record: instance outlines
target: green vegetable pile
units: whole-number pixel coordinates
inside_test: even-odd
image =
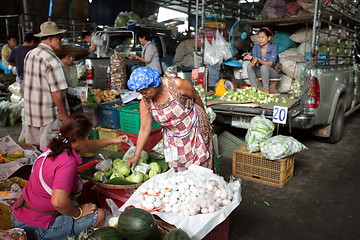
[[[266,93],[259,89],[254,87],[246,87],[242,89],[238,89],[234,91],[229,91],[219,98],[220,100],[230,102],[242,103],[253,102],[257,102],[261,104],[275,103],[280,101],[277,97],[268,93]],[[286,103],[286,99],[282,98],[281,102]]]
[[[112,167],[99,171],[95,172],[93,178],[94,180],[109,184],[119,184],[128,182],[137,184],[144,182],[150,178],[162,172],[161,166],[156,162],[151,162],[148,166],[147,161],[149,158],[148,154],[144,151],[142,151],[141,156],[138,161],[136,166],[133,171],[126,163],[127,158],[131,157],[131,155],[127,156],[124,155],[123,159],[119,158],[114,159],[112,163]]]

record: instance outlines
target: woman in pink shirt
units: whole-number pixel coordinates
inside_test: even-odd
[[[59,136],[51,140],[48,146],[34,164],[33,169],[28,182],[22,192],[22,197],[13,206],[13,227],[22,228],[26,231],[27,239],[66,239],[70,235],[78,235],[83,229],[101,227],[104,223],[106,215],[104,209],[98,208],[94,203],[86,203],[79,206],[74,203],[81,187],[81,182],[78,177],[77,168],[82,162],[79,154],[98,150],[109,145],[128,141],[127,135],[123,135],[112,139],[90,140],[88,139],[92,125],[90,121],[82,114],[73,114],[62,123]]]

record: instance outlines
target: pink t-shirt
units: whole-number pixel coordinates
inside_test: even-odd
[[[45,183],[52,189],[60,189],[69,192],[70,194],[76,191],[78,187],[78,181],[77,166],[81,164],[82,160],[76,152],[72,151],[73,156],[69,156],[67,152],[62,153],[56,157],[47,157],[47,158],[43,166],[42,173]],[[37,161],[34,166],[27,185],[23,189],[22,194],[27,204],[38,210],[45,211],[56,211],[51,202],[51,197],[45,190],[41,184],[39,177],[39,172],[41,164],[43,161],[44,157],[43,157]],[[13,209],[13,214],[16,219],[28,225],[44,228],[48,228],[56,217],[55,215],[43,214],[23,207],[17,209]],[[45,148],[44,152],[48,150]],[[16,206],[15,202],[14,206]]]

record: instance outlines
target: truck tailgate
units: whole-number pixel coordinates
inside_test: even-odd
[[[207,102],[207,107],[212,108],[217,115],[218,120],[222,122],[227,124],[231,124],[236,127],[242,127],[240,126],[236,126],[236,121],[240,119],[240,120],[245,122],[249,122],[251,117],[258,115],[260,115],[264,112],[266,117],[272,119],[274,106],[279,106],[288,107],[288,115],[292,117],[298,113],[297,109],[299,105],[299,99],[289,99],[289,95],[281,95],[276,97],[278,97],[280,101],[276,103],[262,104],[256,102],[246,103],[240,103],[226,102],[222,101],[217,98]],[[281,102],[282,98],[286,99],[286,102]]]

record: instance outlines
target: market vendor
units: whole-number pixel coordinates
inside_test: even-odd
[[[77,69],[75,63],[74,65],[74,61],[77,61],[89,55],[88,51],[80,47],[70,46],[61,46],[61,49],[57,50],[56,53],[59,58],[60,58],[62,67],[66,80],[68,87],[76,87],[78,86],[78,82]]]
[[[132,167],[135,167],[141,151],[148,140],[151,131],[152,117],[159,123],[164,126],[163,130],[164,150],[165,159],[171,167],[178,171],[186,170],[192,163],[213,169],[213,149],[209,118],[204,109],[204,106],[198,93],[191,84],[186,80],[178,78],[160,77],[159,71],[149,67],[140,67],[133,71],[127,84],[129,89],[138,91],[143,97],[140,103],[140,115],[141,123],[135,152],[133,157],[127,160],[127,164]]]
[[[78,235],[83,230],[89,228],[98,228],[102,226],[105,220],[106,214],[104,209],[98,208],[94,203],[86,203],[79,206],[73,202],[79,194],[81,190],[81,181],[78,177],[77,170],[78,165],[82,163],[81,159],[78,154],[95,151],[112,144],[117,144],[128,141],[127,136],[123,135],[116,138],[108,139],[88,140],[92,125],[90,121],[82,114],[73,114],[63,121],[60,130],[60,135],[50,141],[49,145],[34,163],[31,175],[27,183],[22,192],[22,197],[18,199],[12,207],[13,221],[13,227],[24,229],[27,235],[27,239],[66,239],[70,235]]]
[[[257,34],[258,38],[258,44],[255,44],[252,50],[252,55],[248,55],[244,56],[244,60],[249,60],[250,64],[248,65],[247,70],[249,77],[250,82],[252,87],[259,87],[256,81],[257,77],[261,77],[263,84],[263,91],[269,94],[269,89],[270,79],[275,78],[279,78],[279,72],[281,71],[281,67],[279,70],[279,64],[278,47],[274,44],[272,44],[273,34],[271,30],[266,27],[262,27]]]
[[[64,92],[64,98],[67,97],[68,107],[71,113],[73,113],[77,107],[81,104],[80,97],[69,94],[70,90],[69,88],[73,88],[78,87],[79,83],[78,73],[77,72],[77,68],[74,62],[84,58],[90,54],[86,49],[80,47],[72,46],[61,46],[61,49],[57,50],[56,53],[60,60],[61,64],[65,77],[68,87],[68,93]]]

